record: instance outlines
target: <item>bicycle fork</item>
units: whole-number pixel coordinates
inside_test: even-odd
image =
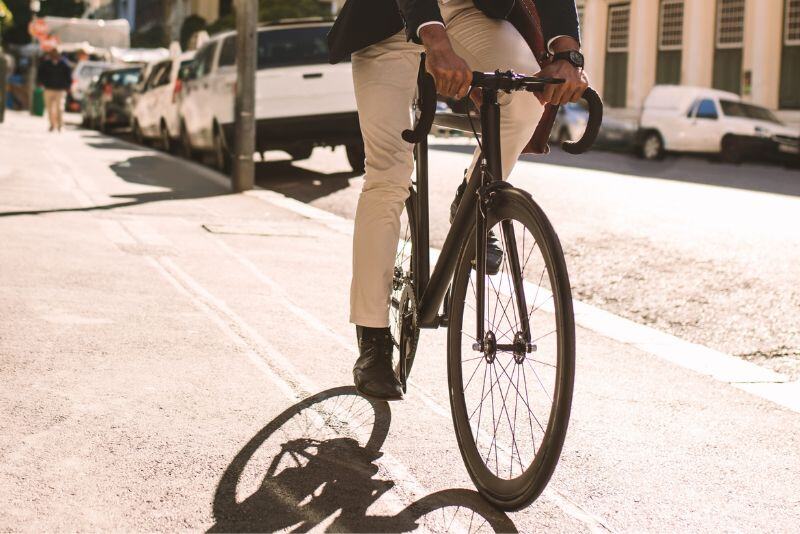
[[[489,354],[499,349],[514,348],[497,346],[493,333],[487,333],[484,320],[486,305],[486,252],[489,228],[488,214],[491,204],[491,197],[495,189],[492,185],[503,180],[500,129],[500,107],[497,103],[497,90],[484,90],[481,108],[481,125],[482,157],[479,162],[481,181],[477,192],[476,229],[476,341],[473,349]],[[501,224],[505,254],[509,269],[520,323],[521,331],[515,334],[515,338],[521,334],[527,352],[532,351],[530,325],[524,288],[523,275],[521,271],[513,222],[505,219]],[[487,348],[487,344],[494,345]]]

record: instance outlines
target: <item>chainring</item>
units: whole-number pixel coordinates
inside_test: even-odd
[[[395,370],[401,382],[404,393],[407,389],[407,380],[413,364],[418,344],[420,330],[418,325],[417,304],[414,288],[412,284],[406,282],[400,300],[398,310],[398,323],[399,336],[398,349],[399,355]]]

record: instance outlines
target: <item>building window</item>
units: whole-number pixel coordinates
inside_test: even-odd
[[[585,4],[581,2],[576,5],[579,24],[581,34],[583,34],[584,22]]]
[[[785,21],[786,25],[785,30],[785,45],[790,46],[795,46],[800,45],[800,0],[786,0],[786,12]]]
[[[800,0],[785,0],[785,23],[781,64],[781,75],[779,105],[782,109],[800,109]]]
[[[609,7],[609,13],[607,49],[608,52],[628,52],[628,47],[630,12],[630,6],[626,4],[613,6]]]
[[[716,42],[718,48],[739,48],[743,45],[744,34],[745,0],[719,0],[718,4]]]
[[[672,50],[681,50],[683,42],[683,30],[684,0],[662,0],[660,14],[659,37],[659,50],[663,51]]]
[[[661,0],[659,15],[658,42],[656,74],[656,84],[680,84],[681,78],[683,34],[684,0]]]

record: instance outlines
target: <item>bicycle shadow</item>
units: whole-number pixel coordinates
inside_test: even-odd
[[[380,499],[395,487],[382,460],[382,448],[392,419],[388,403],[371,401],[361,397],[352,386],[323,391],[290,407],[258,432],[239,452],[222,475],[214,497],[213,514],[216,522],[208,532],[271,532],[279,530],[306,531],[313,529],[354,532],[406,532],[422,527],[431,530],[455,529],[473,532],[518,532],[513,523],[505,514],[494,509],[473,490],[454,489],[437,492],[411,503],[398,513],[379,515],[391,506],[392,498]]]

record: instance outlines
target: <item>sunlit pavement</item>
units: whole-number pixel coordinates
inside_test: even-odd
[[[92,132],[70,128],[60,135],[46,133],[42,121],[12,112],[0,129],[0,273],[2,407],[0,411],[0,521],[10,530],[216,530],[477,531],[790,531],[800,523],[800,413],[753,386],[791,386],[797,375],[790,356],[770,360],[779,375],[723,355],[798,347],[797,316],[798,199],[785,189],[798,174],[767,166],[724,167],[698,160],[672,160],[663,168],[603,153],[591,157],[595,166],[631,165],[625,173],[523,163],[512,181],[530,190],[552,218],[567,252],[576,296],[585,304],[578,332],[578,368],[573,416],[561,462],[546,493],[528,509],[507,515],[491,510],[473,491],[456,446],[448,409],[443,331],[424,332],[409,399],[389,406],[360,399],[349,387],[355,350],[352,327],[347,324],[351,218],[361,179],[348,173],[344,155],[320,150],[302,164],[259,163],[259,186],[270,190],[228,195],[223,177],[205,168]],[[434,245],[446,232],[446,210],[468,156],[454,142],[433,153]],[[758,193],[746,187],[742,173],[752,173]],[[730,175],[737,187],[711,182]],[[624,318],[655,329],[640,330]],[[691,367],[704,358],[710,368]]]

